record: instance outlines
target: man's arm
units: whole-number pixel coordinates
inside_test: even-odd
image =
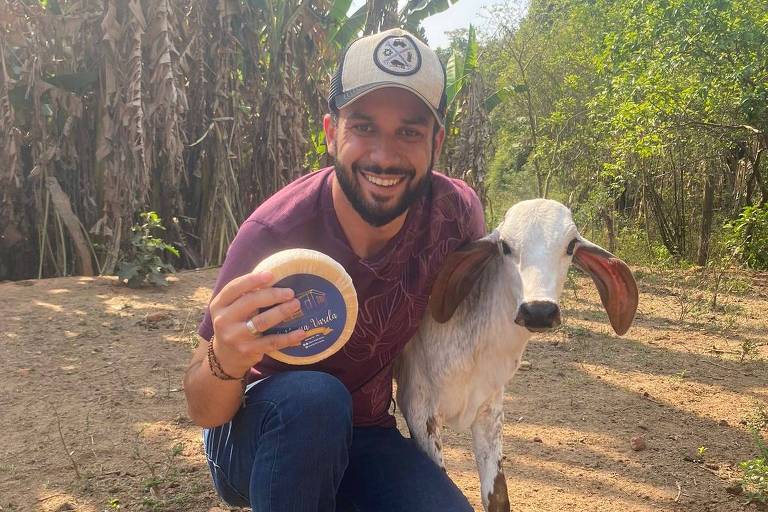
[[[195,351],[184,378],[184,389],[187,401],[189,415],[193,422],[204,427],[218,426],[230,420],[238,410],[243,390],[240,378],[267,353],[282,348],[298,345],[306,335],[302,328],[285,334],[254,336],[245,325],[250,318],[258,332],[263,332],[289,318],[299,309],[300,305],[289,288],[275,288],[268,285],[273,279],[272,273],[264,272],[257,274],[247,274],[232,280],[223,287],[210,303],[209,308],[214,334],[210,341],[203,340]],[[218,370],[236,379],[226,380],[216,376]],[[213,351],[209,352],[210,344],[214,345]]]
[[[184,377],[184,389],[187,399],[188,415],[193,422],[200,426],[208,428],[225,423],[234,416],[240,406],[242,394],[242,384],[238,381],[228,381],[219,379],[214,376],[207,361],[208,341],[200,337],[200,343],[193,355]]]

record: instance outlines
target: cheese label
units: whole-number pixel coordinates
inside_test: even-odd
[[[332,283],[321,277],[310,274],[293,274],[278,281],[273,286],[279,288],[292,288],[295,293],[295,298],[299,300],[301,308],[294,316],[269,330],[264,334],[277,334],[286,333],[300,328],[304,330],[307,334],[301,345],[281,349],[280,352],[292,357],[312,357],[317,356],[333,346],[342,334],[347,320],[347,308],[341,293]]]

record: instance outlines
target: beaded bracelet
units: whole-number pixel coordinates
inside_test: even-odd
[[[215,337],[212,337],[209,343],[208,350],[208,361],[211,372],[214,376],[222,380],[239,380],[244,388],[246,387],[246,378],[250,370],[246,370],[243,376],[238,378],[230,375],[224,371],[218,359],[215,354],[213,346]]]

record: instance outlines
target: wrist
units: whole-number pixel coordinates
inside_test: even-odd
[[[219,359],[216,344],[215,334],[210,340],[208,348],[207,359],[209,370],[213,376],[221,380],[236,380],[245,383],[245,380],[250,370],[250,366],[244,369],[240,368],[231,368],[229,365],[225,367]]]

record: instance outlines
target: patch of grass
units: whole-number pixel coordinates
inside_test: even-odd
[[[748,279],[736,276],[727,278],[724,286],[726,293],[742,296],[749,294],[753,288],[752,282]]]
[[[760,360],[759,349],[761,346],[765,345],[765,342],[758,341],[750,338],[743,340],[740,348],[741,352],[740,357],[740,362],[744,362],[746,360],[751,360],[755,361]]]
[[[156,476],[152,476],[144,480],[143,484],[144,486],[144,490],[149,492],[153,489],[159,487],[163,483],[164,479]]]
[[[161,511],[173,511],[189,509],[196,496],[204,492],[208,488],[192,485],[190,489],[185,489],[189,483],[186,474],[179,467],[179,457],[183,455],[185,447],[184,442],[176,442],[164,455],[164,460],[158,462],[151,460],[143,454],[140,445],[140,432],[134,446],[134,458],[144,463],[149,474],[145,476],[142,483],[145,494],[142,499],[142,510]]]
[[[762,403],[758,402],[755,403],[752,411],[745,419],[750,430],[755,430],[759,431],[768,429],[768,408]]]
[[[553,332],[560,334],[562,334],[564,338],[570,339],[575,338],[584,338],[592,336],[592,331],[585,327],[579,325],[569,324],[562,324]]]
[[[145,510],[155,511],[159,511],[166,510],[166,508],[162,501],[154,497],[150,496],[145,496],[142,501],[142,508]]]

